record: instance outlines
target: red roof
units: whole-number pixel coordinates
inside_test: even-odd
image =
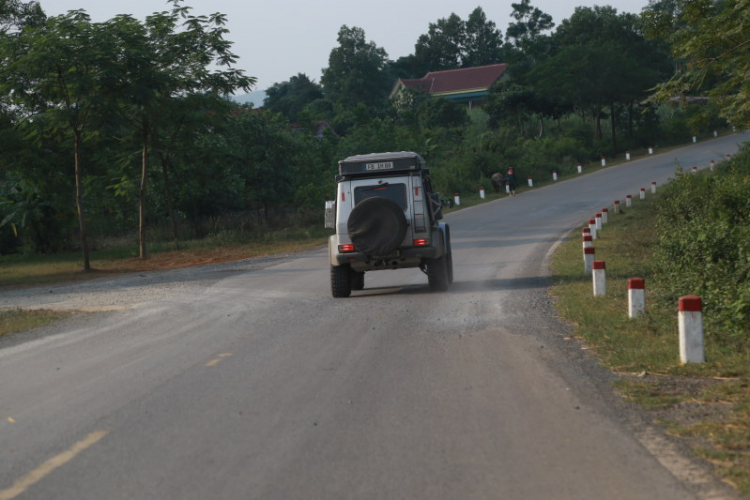
[[[481,89],[487,89],[499,79],[501,78],[507,67],[507,63],[442,71],[430,72],[420,79],[400,79],[394,88],[394,93],[401,84],[407,87],[432,94],[451,93]]]

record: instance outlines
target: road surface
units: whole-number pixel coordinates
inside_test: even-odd
[[[734,498],[731,491],[717,482],[611,392],[611,375],[596,366],[556,315],[548,295],[547,258],[566,233],[612,202],[674,175],[676,158],[686,167],[704,166],[733,152],[750,134],[737,134],[646,158],[449,214],[454,250],[455,282],[447,293],[430,293],[426,277],[418,270],[383,271],[366,275],[366,289],[347,299],[331,299],[326,252],[321,249],[291,256],[102,279],[91,282],[2,292],[0,307],[43,307],[108,311],[69,319],[53,326],[0,339],[0,500],[19,499],[593,499],[647,499]]]

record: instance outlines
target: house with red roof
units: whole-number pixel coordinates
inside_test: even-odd
[[[474,105],[479,104],[484,101],[489,93],[489,88],[503,76],[507,68],[507,63],[432,72],[428,72],[424,77],[417,79],[399,79],[394,86],[389,96],[393,98],[401,93],[406,88],[419,92],[427,93],[432,96],[443,97],[461,103],[467,103],[470,108]]]

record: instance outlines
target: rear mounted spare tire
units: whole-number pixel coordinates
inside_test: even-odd
[[[372,197],[364,200],[355,206],[348,219],[347,227],[350,238],[357,250],[371,256],[384,256],[389,254],[399,247],[405,235],[407,226],[406,219],[402,210],[396,203],[388,199],[380,197]]]

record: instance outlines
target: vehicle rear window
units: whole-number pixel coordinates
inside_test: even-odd
[[[377,185],[356,187],[354,191],[354,199],[355,205],[366,199],[373,197],[380,197],[388,199],[396,203],[405,212],[407,208],[406,184],[394,184],[384,183]]]

